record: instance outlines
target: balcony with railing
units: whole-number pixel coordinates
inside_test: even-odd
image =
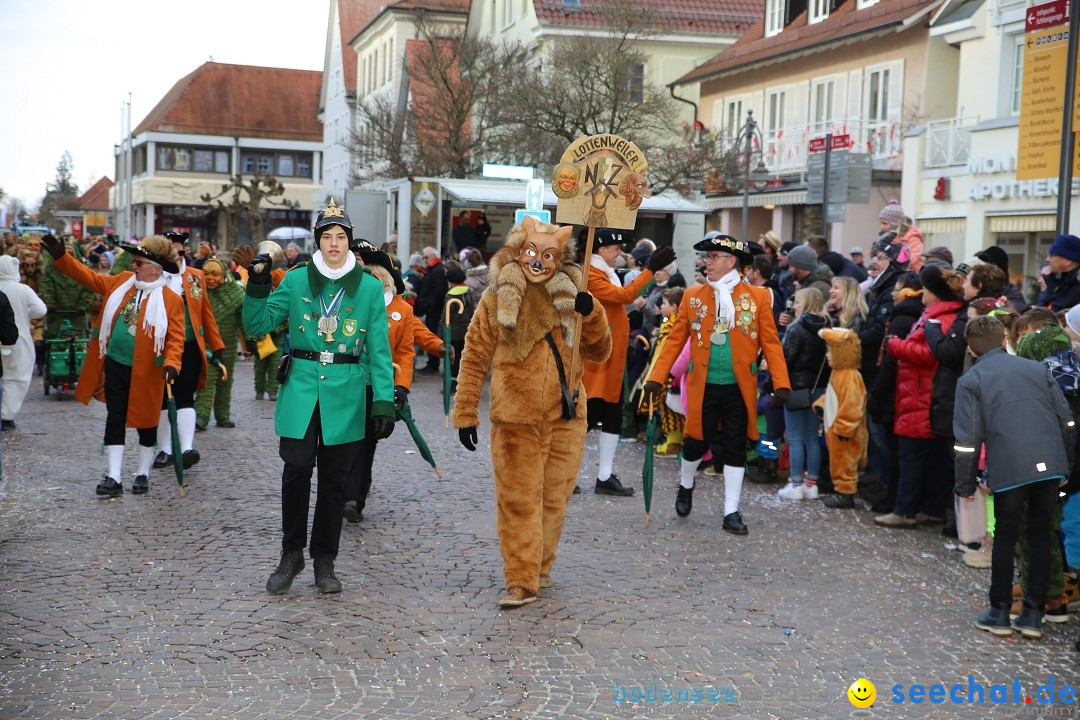
[[[971,129],[979,120],[975,117],[966,117],[927,122],[924,164],[925,168],[939,168],[966,164],[970,156],[971,144]]]
[[[805,172],[808,164],[810,140],[823,139],[829,133],[850,136],[850,151],[870,154],[872,168],[882,170],[899,170],[902,166],[902,137],[908,126],[899,121],[836,120],[831,122],[812,123],[783,128],[779,130],[763,132],[763,161],[770,171],[775,174]]]

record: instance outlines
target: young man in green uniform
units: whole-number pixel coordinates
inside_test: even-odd
[[[333,200],[318,216],[314,229],[320,247],[310,262],[287,273],[277,288],[271,292],[270,256],[260,254],[250,265],[243,316],[244,330],[257,337],[287,321],[291,338],[291,364],[277,402],[274,427],[280,438],[279,454],[284,462],[282,485],[283,542],[280,563],[267,582],[267,591],[276,595],[285,592],[304,565],[303,551],[307,544],[307,520],[312,470],[318,465],[319,476],[310,547],[317,589],[324,593],[341,592],[342,586],[334,573],[345,500],[345,477],[359,441],[364,438],[367,415],[371,414],[371,428],[376,439],[388,438],[394,427],[394,380],[382,283],[359,266],[349,249],[354,225]],[[373,399],[369,410],[365,390],[370,383]]]

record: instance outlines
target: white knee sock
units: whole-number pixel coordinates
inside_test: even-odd
[[[694,489],[694,477],[701,461],[700,460],[690,461],[684,458],[681,463],[681,471],[680,486],[687,489]]]
[[[149,476],[154,455],[154,448],[138,445],[138,462],[136,474]]]
[[[171,432],[168,414],[168,410],[162,410],[157,431],[157,444],[159,450],[171,455],[172,451]]]
[[[186,452],[192,449],[195,430],[196,416],[196,412],[194,408],[182,408],[177,411],[177,421],[179,428],[179,434],[182,452]]]
[[[738,511],[741,492],[745,471],[745,467],[736,467],[725,465],[723,466],[725,505],[724,512],[725,516]]]
[[[597,479],[603,481],[608,480],[612,474],[612,470],[615,453],[619,444],[619,433],[610,434],[612,433],[601,432],[599,442],[599,465]]]
[[[106,445],[108,465],[108,477],[120,482],[121,480],[122,464],[124,452],[124,445]]]

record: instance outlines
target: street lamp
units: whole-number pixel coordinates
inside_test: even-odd
[[[756,180],[767,176],[768,171],[762,160],[763,137],[757,124],[752,115],[752,109],[748,109],[746,121],[740,133],[740,138],[743,142],[744,162],[744,181],[742,211],[742,234],[740,239],[746,242],[748,237],[749,194],[752,176]],[[752,156],[757,154],[757,162],[752,175],[751,170]],[[757,149],[753,148],[756,142]]]

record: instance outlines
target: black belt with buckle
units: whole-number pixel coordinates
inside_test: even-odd
[[[309,360],[316,361],[325,364],[355,364],[359,363],[359,356],[350,354],[334,353],[326,351],[321,352],[298,349],[293,348],[290,352],[294,357]]]

